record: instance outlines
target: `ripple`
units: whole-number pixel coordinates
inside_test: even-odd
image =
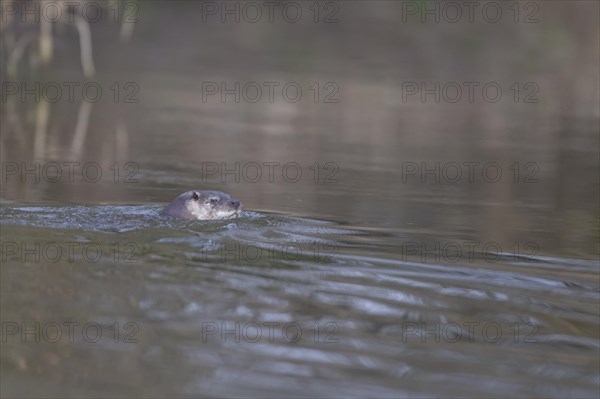
[[[597,261],[537,256],[515,262],[507,255],[495,263],[436,264],[404,260],[397,251],[392,233],[325,221],[248,211],[240,219],[221,221],[186,221],[160,218],[158,205],[42,206],[1,206],[0,211],[3,236],[25,244],[57,242],[95,243],[106,249],[114,242],[135,244],[137,263],[116,262],[112,254],[92,264],[80,256],[71,262],[18,262],[18,252],[2,265],[3,317],[39,319],[43,315],[65,315],[110,323],[134,321],[141,331],[141,345],[130,350],[144,353],[144,362],[130,359],[146,375],[165,376],[189,392],[226,382],[227,389],[215,391],[220,396],[261,394],[265,386],[282,392],[315,394],[338,379],[346,384],[335,392],[355,396],[415,397],[427,386],[435,397],[447,390],[466,397],[482,392],[470,383],[475,380],[488,392],[528,393],[532,396],[556,396],[562,392],[591,396],[599,389],[596,366],[599,288]],[[292,342],[281,334],[272,341],[253,343],[231,329],[229,337],[221,331],[207,337],[206,326],[237,323],[241,326],[265,323],[297,323],[303,332],[300,342]],[[99,364],[111,374],[116,347],[104,343],[91,354],[85,351],[68,354],[83,364]],[[480,330],[484,325],[497,325],[501,336],[494,342]],[[407,328],[426,329],[407,336]],[[539,341],[534,344],[523,341],[528,337]]]

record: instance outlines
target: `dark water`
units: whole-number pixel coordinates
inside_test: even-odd
[[[598,4],[594,2],[536,2],[538,23],[514,23],[508,2],[501,23],[403,23],[403,2],[339,2],[339,23],[317,25],[309,18],[296,23],[201,23],[201,2],[140,2],[139,19],[128,42],[118,41],[121,26],[106,22],[91,26],[96,75],[83,77],[77,34],[61,24],[55,27],[54,60],[43,69],[34,47],[27,46],[15,77],[2,68],[2,82],[95,82],[105,90],[102,100],[91,105],[85,101],[23,101],[13,96],[2,102],[0,154],[3,169],[0,194],[2,347],[0,358],[3,396],[36,397],[126,396],[373,397],[598,397],[599,388],[600,263],[600,181]],[[244,217],[220,221],[181,221],[159,217],[159,210],[177,195],[191,189],[223,190],[244,203]],[[223,101],[217,96],[203,102],[205,83],[295,82],[305,91],[302,101]],[[504,94],[500,101],[420,101],[419,97],[403,100],[407,83],[472,82],[499,84]],[[2,66],[8,63],[18,40],[36,26],[3,26]],[[114,101],[111,85],[135,84],[135,103]],[[314,82],[339,89],[336,103],[313,99]],[[536,84],[535,102],[522,102],[526,84]]]
[[[430,263],[424,262],[409,248],[397,244],[409,240],[406,234],[396,231],[377,232],[331,222],[251,212],[236,220],[204,222],[175,221],[158,218],[156,206],[114,206],[26,207],[4,206],[2,210],[5,264],[2,281],[3,320],[25,320],[31,330],[40,321],[40,342],[19,343],[19,335],[8,337],[2,353],[5,392],[24,392],[22,383],[35,379],[36,384],[24,389],[30,395],[64,395],[64,385],[89,394],[140,394],[140,387],[149,394],[262,395],[269,392],[294,395],[415,396],[513,394],[523,396],[593,396],[598,386],[597,340],[598,262],[545,256],[517,257],[512,254],[494,254],[494,263],[475,255],[473,260],[435,262],[434,254],[429,253]],[[66,342],[52,343],[56,333],[49,323],[80,322],[72,331],[74,343],[68,343],[68,327],[60,326]],[[41,247],[28,256],[7,243]],[[96,342],[95,326],[83,331],[84,323],[98,323],[104,335]],[[115,322],[121,332],[115,343]]]

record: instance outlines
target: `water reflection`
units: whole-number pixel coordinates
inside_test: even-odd
[[[505,18],[498,22],[421,23],[419,14],[406,14],[413,2],[338,2],[337,23],[315,23],[308,3],[299,3],[309,17],[294,23],[221,23],[218,16],[201,23],[208,2],[154,2],[144,3],[106,2],[106,18],[97,23],[22,23],[12,14],[2,21],[2,103],[0,119],[2,266],[2,323],[4,336],[1,364],[4,394],[31,396],[97,395],[320,396],[503,396],[596,397],[598,392],[599,153],[598,4],[593,2],[519,2],[519,14],[502,2]],[[248,211],[243,219],[205,223],[161,219],[157,211],[175,196],[192,188],[222,190],[243,201]],[[75,341],[20,343],[21,322],[30,327],[37,321],[43,326],[56,322],[98,323],[105,334],[92,344],[78,330]],[[296,342],[279,330],[271,341],[267,324],[298,325],[304,335]],[[123,16],[136,8],[138,23],[113,22],[115,6]],[[534,9],[536,22],[521,23]],[[139,343],[123,342],[133,332]],[[263,339],[252,341],[258,325]]]
[[[2,282],[4,318],[46,325],[60,320],[99,325],[106,337],[94,343],[92,352],[81,327],[73,330],[74,343],[51,344],[43,333],[39,343],[20,344],[11,334],[3,352],[3,369],[9,392],[17,388],[16,382],[39,371],[44,376],[27,392],[36,393],[39,386],[49,386],[52,392],[61,392],[57,381],[87,390],[104,379],[120,381],[97,392],[139,392],[140,383],[145,389],[186,394],[199,390],[217,395],[241,395],[244,391],[298,393],[300,381],[310,378],[303,391],[333,395],[353,389],[355,394],[373,389],[387,396],[420,392],[439,396],[449,391],[464,395],[486,393],[489,389],[560,397],[567,391],[590,397],[597,388],[597,365],[587,354],[598,350],[597,331],[598,269],[595,261],[535,257],[507,262],[422,263],[414,255],[403,261],[391,255],[372,257],[361,246],[372,239],[384,247],[401,238],[394,234],[380,235],[339,224],[249,212],[244,218],[232,221],[194,222],[160,219],[156,207],[2,207],[3,231],[11,237],[10,243],[29,245],[29,258],[22,264],[22,248],[4,244],[5,263]],[[31,250],[35,242],[43,247],[73,242],[73,257],[55,262],[37,261]],[[88,377],[76,382],[68,371],[84,363]],[[93,259],[81,249],[94,243],[103,255]],[[34,290],[46,299],[26,308]],[[351,381],[341,391],[330,382],[339,380]],[[558,357],[562,360],[548,368],[541,365]],[[477,388],[464,382],[475,378],[481,381]],[[123,372],[139,377],[120,379]],[[118,359],[119,367],[104,367]],[[322,252],[315,258],[315,243]],[[122,334],[115,340],[115,328]],[[152,382],[141,384],[149,375]],[[430,385],[432,378],[441,384]]]

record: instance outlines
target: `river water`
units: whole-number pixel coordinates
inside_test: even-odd
[[[598,3],[536,2],[538,23],[524,24],[509,19],[500,23],[404,23],[401,2],[339,3],[338,23],[316,25],[311,19],[293,23],[202,23],[200,2],[145,2],[128,43],[118,41],[119,26],[108,22],[92,26],[96,75],[92,81],[104,90],[101,102],[24,100],[12,97],[2,103],[1,276],[2,344],[0,358],[3,396],[34,397],[128,396],[295,397],[597,397],[600,388],[599,367],[599,152]],[[236,220],[184,221],[160,217],[159,210],[179,194],[191,189],[220,189],[243,201],[245,212]],[[81,73],[77,34],[56,26],[55,58],[42,79],[35,74],[36,57],[21,61],[20,79],[3,76],[3,81],[90,82]],[[503,96],[495,103],[476,89],[473,101],[450,102],[442,88],[439,99],[409,94],[424,81],[429,87],[468,88],[467,81],[502,88]],[[238,81],[249,90],[277,82],[274,101],[208,94],[224,82],[230,90]],[[302,100],[293,102],[278,90],[287,84],[302,88]]]

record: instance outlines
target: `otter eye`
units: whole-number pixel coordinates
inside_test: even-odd
[[[214,205],[218,203],[218,199],[213,197],[213,198],[210,199],[210,203]]]
[[[196,192],[194,192],[192,196],[193,199],[197,201],[199,198],[199,194]]]

